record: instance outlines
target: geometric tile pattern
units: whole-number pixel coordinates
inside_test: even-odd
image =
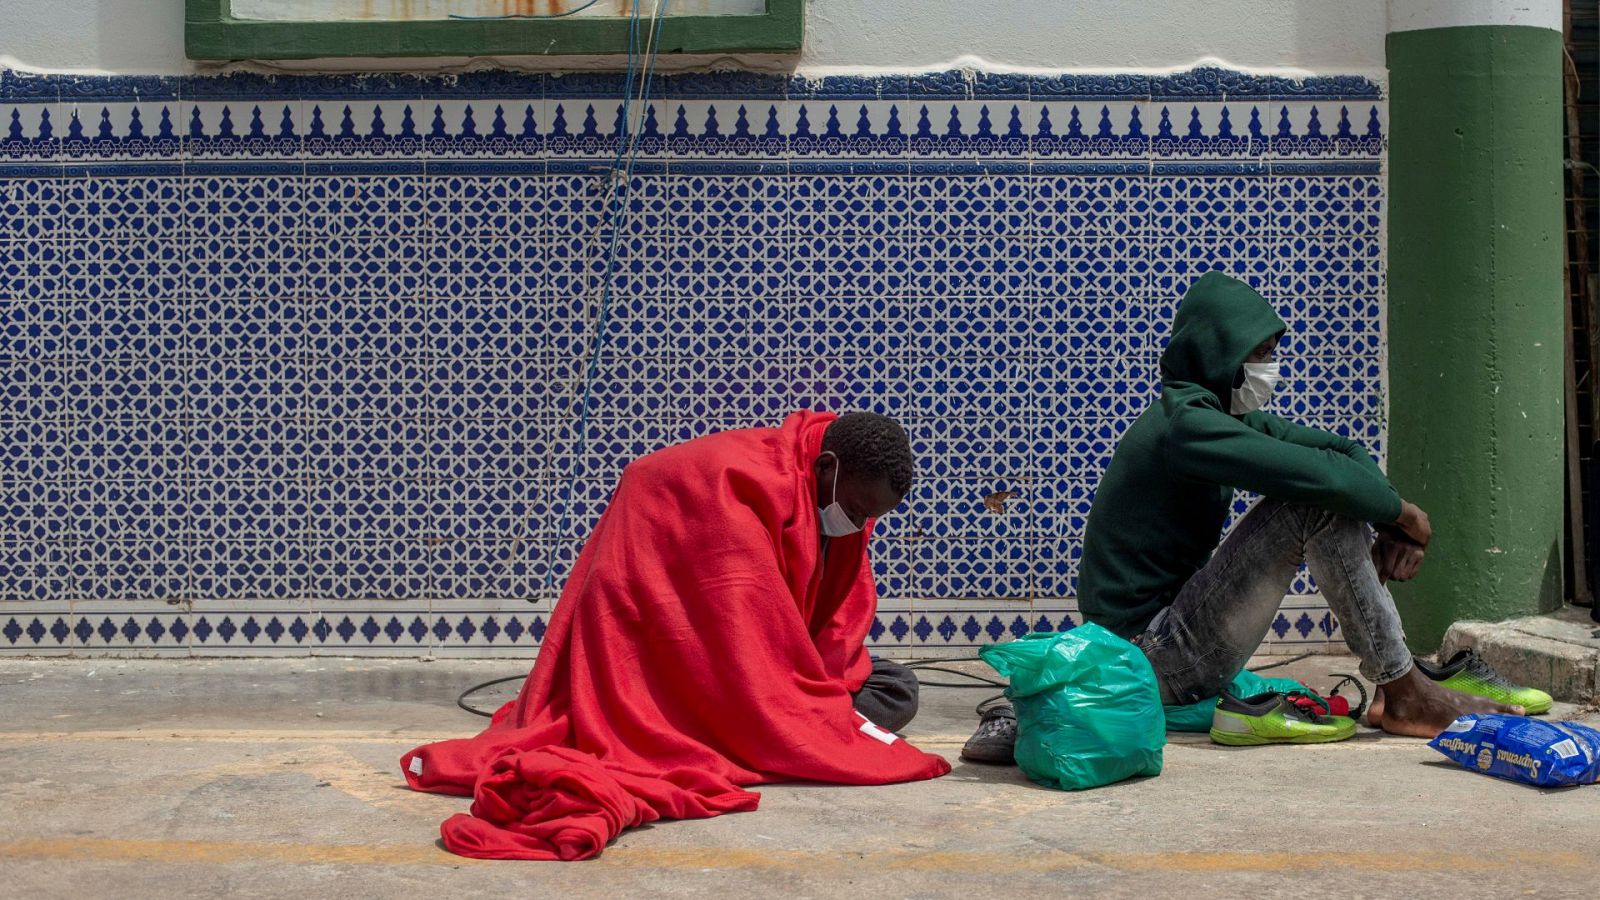
[[[930,75],[808,80],[735,73],[665,76],[641,117],[641,153],[619,242],[615,293],[585,452],[575,453],[574,415],[595,330],[605,242],[604,171],[617,146],[621,76],[487,73],[448,78],[236,75],[159,78],[0,75],[0,652],[525,654],[537,647],[562,577],[628,459],[711,430],[774,423],[792,408],[871,409],[899,417],[913,434],[920,481],[873,546],[882,599],[873,645],[906,653],[954,652],[1022,631],[1071,625],[1084,516],[1117,438],[1155,393],[1156,363],[1177,298],[1200,273],[1221,268],[1256,285],[1292,323],[1285,381],[1273,409],[1384,449],[1382,174],[1387,108],[1375,85],[1359,77],[1289,80],[1204,68],[1174,75],[1060,76]],[[1274,628],[1274,645],[1316,645],[1336,638],[1337,626],[1302,576]],[[983,498],[1010,491],[1002,514]]]

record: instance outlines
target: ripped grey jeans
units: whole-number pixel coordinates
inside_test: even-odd
[[[1405,675],[1413,665],[1393,598],[1380,580],[1370,557],[1373,534],[1368,524],[1316,508],[1263,498],[1238,524],[1201,570],[1189,579],[1171,605],[1159,612],[1134,642],[1144,650],[1157,675],[1163,704],[1187,704],[1216,696],[1242,668],[1266,636],[1302,561],[1306,563],[1340,626],[1345,641],[1360,660],[1361,675],[1380,685]]]

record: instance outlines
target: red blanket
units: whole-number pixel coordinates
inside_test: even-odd
[[[538,659],[518,698],[498,711],[487,729],[475,738],[427,744],[401,757],[402,771],[413,789],[474,797],[470,815],[456,814],[441,825],[444,843],[453,853],[480,858],[581,859],[597,855],[622,829],[662,818],[699,818],[756,808],[759,795],[740,788],[779,780],[877,784],[941,777],[950,765],[864,722],[851,702],[872,667],[863,645],[877,602],[865,549],[869,531],[831,541],[823,570],[813,467],[830,414],[797,412],[778,428],[738,430],[710,436],[645,456],[628,466],[610,503],[578,558],[555,610]]]

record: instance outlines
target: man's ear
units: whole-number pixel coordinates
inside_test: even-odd
[[[813,469],[814,474],[819,480],[832,475],[832,467],[837,465],[837,456],[829,452],[823,452],[814,460]]]

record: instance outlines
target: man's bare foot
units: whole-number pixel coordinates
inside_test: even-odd
[[[1414,668],[1404,676],[1377,688],[1368,713],[1368,724],[1396,735],[1431,738],[1440,733],[1459,716],[1470,713],[1523,715],[1523,709],[1441,687]]]

